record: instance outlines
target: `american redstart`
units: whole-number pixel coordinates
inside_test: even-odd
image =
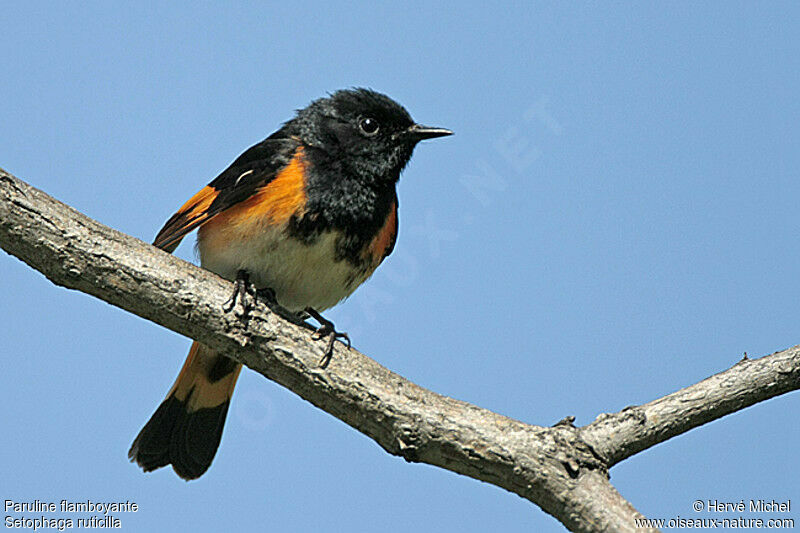
[[[243,298],[248,286],[269,293],[281,307],[300,317],[312,316],[321,324],[316,333],[328,339],[326,354],[329,358],[335,338],[344,336],[319,314],[349,296],[393,250],[398,228],[398,205],[396,184],[418,141],[452,134],[450,130],[417,125],[403,107],[383,94],[362,88],[339,91],[311,103],[263,141],[248,149],[214,180],[192,197],[168,220],[155,238],[154,245],[172,253],[187,234],[198,228],[197,246],[203,267],[237,283],[237,290]],[[128,456],[147,472],[171,464],[178,475],[186,480],[198,478],[209,468],[219,445],[229,404],[242,365],[194,341],[180,373],[167,396],[133,442]],[[237,295],[235,291],[230,306],[234,306]]]

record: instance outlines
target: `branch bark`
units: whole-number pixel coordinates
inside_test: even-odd
[[[654,445],[704,424],[757,403],[800,387],[800,345],[756,360],[745,357],[730,369],[710,377],[696,384],[641,406],[633,406],[613,414],[602,414],[592,423],[582,429],[582,437],[602,457],[605,464],[609,467]]]
[[[607,468],[643,449],[726,414],[800,387],[800,349],[795,348],[759,360],[746,362],[684,390],[648,404],[602,417],[582,429],[567,422],[549,428],[529,425],[425,389],[392,372],[357,351],[338,346],[329,367],[321,370],[317,365],[324,347],[311,339],[307,330],[261,307],[244,319],[221,309],[233,286],[214,274],[183,261],[141,241],[100,224],[21,181],[0,169],[0,247],[46,275],[53,283],[87,293],[206,344],[257,371],[372,438],[389,453],[413,462],[424,462],[502,487],[535,503],[573,531],[636,531],[634,519],[642,516],[610,485]]]

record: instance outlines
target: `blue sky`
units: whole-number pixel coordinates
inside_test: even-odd
[[[800,215],[800,149],[800,7],[792,3],[545,3],[489,6],[482,2],[397,5],[284,2],[282,8],[256,3],[167,3],[163,5],[42,2],[6,7],[1,15],[0,166],[111,227],[148,241],[178,207],[250,145],[265,137],[309,101],[341,87],[368,86],[393,96],[420,122],[451,128],[457,135],[420,145],[400,184],[400,233],[396,250],[370,281],[329,315],[367,355],[425,387],[533,424],[549,425],[570,414],[586,425],[599,414],[650,401],[727,368],[746,353],[759,356],[800,343]],[[4,500],[135,500],[140,511],[119,516],[128,532],[165,529],[301,531],[563,531],[559,524],[533,505],[501,489],[428,466],[406,464],[346,425],[248,370],[240,378],[218,457],[205,477],[187,484],[166,469],[145,476],[125,458],[130,442],[169,389],[191,341],[83,294],[58,288],[17,260],[0,254],[1,373],[0,494]],[[636,456],[611,470],[612,481],[647,517],[699,517],[690,509],[694,499],[798,499],[799,396],[791,393],[710,424]],[[177,255],[193,260],[192,244],[184,243]]]

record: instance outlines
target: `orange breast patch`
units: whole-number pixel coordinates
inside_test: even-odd
[[[385,256],[387,251],[394,241],[396,236],[397,220],[397,204],[393,202],[390,213],[385,223],[368,247],[368,253],[376,267],[382,261]]]

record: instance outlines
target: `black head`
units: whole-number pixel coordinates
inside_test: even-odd
[[[297,114],[296,118],[287,124],[295,135],[305,144],[316,149],[343,166],[343,170],[372,180],[396,182],[400,173],[408,162],[415,146],[420,140],[453,134],[449,130],[423,126],[415,123],[405,108],[385,95],[366,89],[358,88],[338,91],[326,98],[318,99]]]

